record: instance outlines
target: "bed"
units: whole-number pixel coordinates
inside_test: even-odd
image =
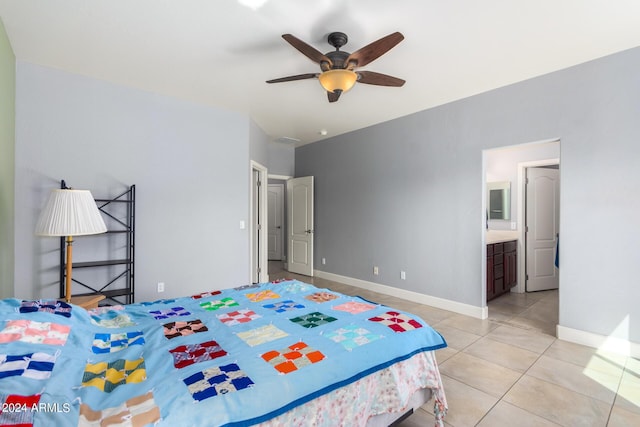
[[[202,293],[188,297],[87,310],[55,300],[26,301],[15,299],[0,300],[0,426],[143,426],[147,425],[188,426],[385,426],[432,399],[435,425],[441,425],[448,406],[433,351],[446,346],[444,338],[419,317],[357,297],[348,296],[292,279]]]

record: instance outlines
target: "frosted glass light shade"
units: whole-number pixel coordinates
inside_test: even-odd
[[[107,228],[90,191],[86,190],[60,189],[53,189],[47,203],[40,215],[35,231],[36,235],[45,236],[76,236],[98,234],[106,232]]]
[[[317,77],[324,89],[330,92],[334,92],[338,90],[345,92],[352,88],[356,82],[357,78],[357,74],[351,70],[343,69],[338,69],[334,70],[329,70],[324,72]]]

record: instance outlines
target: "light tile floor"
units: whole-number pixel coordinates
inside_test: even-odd
[[[436,351],[449,408],[444,424],[455,427],[478,426],[486,427],[503,426],[607,426],[611,427],[640,426],[640,360],[609,353],[555,339],[555,327],[558,321],[558,291],[550,291],[522,294],[510,293],[497,298],[489,303],[489,319],[481,320],[336,282],[293,274],[282,270],[279,263],[270,263],[270,279],[296,278],[302,281],[350,295],[356,295],[417,314],[443,335],[448,344],[447,348]],[[432,404],[428,403],[397,427],[421,427],[433,425]]]

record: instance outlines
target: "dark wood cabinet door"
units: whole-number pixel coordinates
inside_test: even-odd
[[[517,284],[517,258],[515,250],[510,252],[505,253],[504,258],[505,284],[505,291],[507,291]]]
[[[486,295],[487,301],[495,297],[495,290],[493,264],[494,260],[493,259],[493,255],[487,257],[487,297]]]
[[[487,301],[488,301],[504,293],[509,292],[511,288],[517,284],[517,241],[512,241],[490,244],[487,245]]]

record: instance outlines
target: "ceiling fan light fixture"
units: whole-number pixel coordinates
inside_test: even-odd
[[[333,70],[329,70],[322,73],[318,76],[319,81],[323,88],[329,92],[341,91],[343,93],[351,89],[357,81],[357,74],[353,71],[346,69],[337,69]]]

